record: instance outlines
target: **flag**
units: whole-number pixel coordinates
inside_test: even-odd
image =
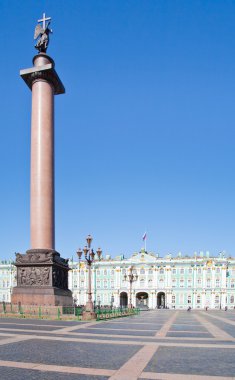
[[[145,232],[142,238],[144,242],[145,239],[146,241],[147,233],[146,232]]]

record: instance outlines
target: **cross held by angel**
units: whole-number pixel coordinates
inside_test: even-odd
[[[49,34],[53,31],[49,28],[51,17],[46,17],[45,13],[43,13],[43,15],[42,19],[38,20],[38,23],[35,29],[34,36],[34,40],[37,40],[35,47],[39,52],[40,53],[46,53],[47,48],[49,43]],[[42,25],[40,24],[41,22],[42,24]]]

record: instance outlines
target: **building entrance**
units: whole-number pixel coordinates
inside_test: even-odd
[[[122,307],[126,308],[128,304],[128,296],[126,292],[121,292],[120,295],[120,307]]]
[[[139,292],[138,294],[137,292],[136,299],[136,307],[142,309],[140,310],[144,310],[148,309],[148,302],[149,298],[148,297],[148,293],[144,292]]]
[[[163,292],[159,292],[157,295],[157,308],[161,309],[166,307],[165,297],[165,293]]]

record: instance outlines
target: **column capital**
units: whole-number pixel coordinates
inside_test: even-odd
[[[40,65],[41,66],[35,66],[31,68],[20,70],[20,75],[30,89],[31,90],[32,90],[32,86],[35,81],[42,80],[49,81],[47,82],[51,83],[54,89],[54,95],[57,95],[65,93],[65,89],[63,84],[60,79],[54,67],[54,61],[50,58],[49,63]],[[37,56],[33,59],[35,60],[38,56]]]

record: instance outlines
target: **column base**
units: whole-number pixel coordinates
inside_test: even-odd
[[[12,292],[11,301],[12,304],[30,305],[41,306],[72,306],[73,304],[72,292],[70,290],[66,290],[53,287],[34,287],[30,288],[26,287],[15,287]]]

